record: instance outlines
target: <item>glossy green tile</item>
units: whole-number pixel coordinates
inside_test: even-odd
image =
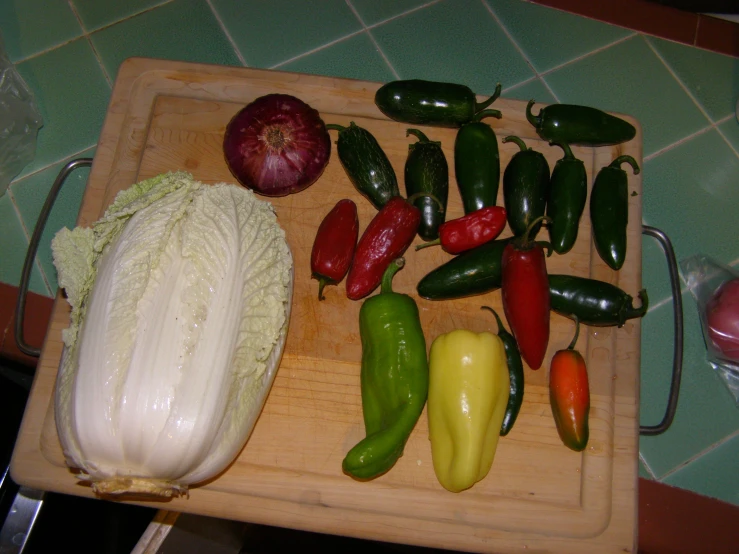
[[[739,206],[739,159],[716,130],[709,130],[645,162],[643,174],[643,218],[646,223],[660,228],[671,238],[678,260],[701,252],[724,262],[732,261],[739,257],[739,246],[736,241],[727,238],[739,236],[739,219],[729,206]]]
[[[582,17],[562,11],[519,0],[485,0],[490,6],[538,72],[543,72],[635,33],[633,31]],[[573,29],[577,29],[575,37]]]
[[[739,151],[739,121],[737,121],[736,117],[731,117],[731,118],[718,126],[719,129],[723,135],[728,140],[735,150]]]
[[[561,102],[582,104],[634,116],[641,124],[644,137],[644,155],[647,156],[707,126],[709,122],[640,35],[586,57],[547,74],[544,78]]]
[[[69,4],[58,0],[26,0],[20,1],[0,0],[0,33],[7,54],[11,61],[15,62],[59,45],[82,35],[82,30]]]
[[[416,78],[432,80],[463,83],[479,94],[492,94],[498,81],[507,89],[534,76],[534,72],[483,4],[467,2],[463,0],[447,0],[429,6],[371,29],[372,34],[396,71],[404,79]]]
[[[739,59],[729,56],[673,42],[651,37],[647,39],[707,112],[710,117],[715,121],[719,120],[735,111],[736,103],[739,98]]]
[[[239,0],[210,0],[236,45],[249,66],[260,67],[271,67],[294,57],[332,42],[362,29],[361,24],[344,0],[324,0],[320,2],[296,2],[289,0],[274,0],[268,3],[262,2],[243,2]]]
[[[683,293],[684,333],[684,357],[680,393],[675,419],[670,427],[664,434],[652,437],[640,436],[640,453],[657,478],[678,467],[716,442],[739,430],[739,412],[730,394],[719,377],[706,361],[706,353],[696,309],[689,293]],[[644,425],[656,425],[662,418],[665,411],[672,371],[672,347],[674,343],[672,307],[669,302],[651,308],[643,321],[642,329],[640,423]]]
[[[553,103],[557,101],[539,77],[522,84],[503,90],[502,96],[506,98],[511,98],[526,101],[534,99],[539,103]]]
[[[96,0],[72,0],[79,16],[88,32],[92,31],[142,12],[163,3],[168,0],[107,0],[103,2]]]
[[[4,194],[0,199],[0,253],[2,253],[2,263],[0,263],[0,282],[15,286],[19,286],[28,243],[27,237],[24,232],[9,194]],[[32,292],[48,296],[50,293],[43,280],[36,264],[32,270],[29,288]]]
[[[394,76],[386,62],[381,56],[367,34],[363,32],[286,64],[278,66],[280,70],[365,80],[383,82],[392,80]]]
[[[89,174],[89,168],[83,167],[72,172],[62,185],[44,229],[37,253],[37,259],[49,285],[54,293],[57,288],[57,277],[51,254],[51,240],[62,227],[74,228]],[[64,160],[48,168],[13,183],[11,189],[17,208],[27,230],[32,233],[49,191],[59,172],[68,160]],[[91,149],[79,154],[78,158],[94,156],[95,149]]]
[[[739,474],[737,470],[739,458],[739,434],[696,459],[664,479],[666,484],[689,490],[709,497],[716,498],[735,505],[739,505]]]
[[[71,156],[97,143],[110,96],[110,87],[87,39],[81,38],[19,64],[15,66],[33,92],[45,123],[38,134],[35,159],[25,167],[18,179],[57,161]]]
[[[121,62],[130,57],[140,56],[205,63],[229,65],[241,65],[236,53],[205,0],[177,0],[138,15],[96,32],[90,35],[108,73],[112,78],[116,75]]]
[[[369,26],[399,15],[418,7],[427,4],[431,0],[349,0],[360,16],[365,25]]]

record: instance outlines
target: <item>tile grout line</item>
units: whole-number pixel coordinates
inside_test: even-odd
[[[445,0],[432,0],[424,4],[417,6],[406,11],[387,18],[378,22],[366,26],[367,29],[373,29],[383,25],[394,20],[402,18],[408,15],[425,9],[433,5],[440,3]],[[352,8],[354,7],[351,4],[351,0],[345,0]],[[357,17],[362,21],[361,17],[357,13]]]
[[[670,476],[675,474],[700,458],[727,443],[735,438],[739,437],[739,430],[737,430],[717,441],[698,453],[692,456],[677,466],[664,473],[658,480],[662,482]]]
[[[735,155],[739,158],[739,151],[734,147],[726,136],[718,128],[719,122],[722,123],[729,118],[722,118],[715,122],[698,100],[692,93],[689,88],[685,85],[681,79],[648,38],[649,37],[644,37],[645,42],[655,55],[662,63],[671,75],[696,106],[699,110],[710,123],[713,128],[716,129],[721,137],[726,143]]]
[[[24,263],[31,240],[31,235],[28,230],[17,204],[12,190],[9,187],[6,193],[15,212],[17,218],[21,226],[21,229],[27,241],[26,248],[26,255],[24,255]],[[39,262],[37,253],[34,259],[33,264],[40,273],[47,293],[51,296],[51,287],[48,279]],[[28,289],[30,292],[30,280],[32,277],[32,273],[29,277]],[[20,286],[20,281],[17,285]]]
[[[542,78],[540,73],[538,72],[533,63],[528,57],[522,48],[515,39],[512,34],[503,23],[489,4],[483,0],[479,1],[488,12],[495,22],[501,29],[512,44],[523,58],[534,74],[534,78],[540,80],[555,100],[556,102],[560,102],[558,97],[546,81]]]
[[[75,158],[87,151],[97,146],[97,144],[93,144],[80,150],[79,151],[58,160],[51,162],[46,165],[35,170],[13,181],[10,185],[11,187],[23,181],[48,169],[57,164],[64,162],[70,161]]]
[[[385,53],[371,32],[350,0],[345,0],[346,4],[353,13],[362,26],[367,35],[388,67],[395,78],[396,79],[400,79],[400,75],[394,67]],[[411,12],[405,12],[397,16],[398,18]],[[424,8],[430,4],[423,5],[419,9]],[[385,21],[389,21],[396,18],[390,18]]]
[[[104,65],[99,53],[95,47],[90,34],[87,29],[72,0],[68,0],[68,4],[79,24],[83,34],[82,35],[86,40],[91,49],[96,60],[111,90],[113,86],[113,81]]]
[[[233,48],[235,52],[237,57],[244,67],[249,67],[249,65],[244,57],[241,52],[227,28],[220,15],[217,11],[211,0],[205,0],[210,9],[229,42]]]
[[[539,74],[543,77],[570,65],[578,62],[625,42],[633,39],[640,34],[636,32],[632,32],[632,33],[624,37],[618,39],[608,44],[601,46],[562,63],[544,71]]]
[[[650,161],[656,157],[665,153],[697,137],[710,131],[715,128],[713,124],[709,124],[704,127],[690,134],[683,137],[672,143],[667,145],[660,149],[648,155],[643,157],[643,162],[645,163]]]
[[[269,67],[269,69],[277,69],[292,62],[303,58],[347,40],[364,32],[364,28],[351,33],[319,46],[296,55],[290,58],[277,63]]]
[[[649,475],[653,480],[657,480],[657,478],[654,472],[640,451],[638,455],[639,459]]]

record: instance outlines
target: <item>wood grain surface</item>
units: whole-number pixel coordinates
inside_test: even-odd
[[[575,453],[560,444],[548,400],[547,367],[553,353],[569,344],[575,325],[553,313],[551,339],[543,368],[525,371],[526,391],[521,412],[512,433],[501,439],[489,477],[461,494],[446,492],[437,482],[432,467],[426,415],[422,415],[399,462],[389,473],[371,482],[360,483],[341,473],[341,462],[346,452],[364,436],[360,398],[358,313],[361,303],[346,299],[344,285],[326,288],[326,301],[317,302],[317,282],[310,278],[309,257],[317,225],[338,200],[351,197],[358,205],[361,233],[376,211],[351,185],[333,148],[331,160],[320,180],[300,194],[271,199],[295,258],[295,285],[286,352],[267,402],[248,444],[231,467],[215,480],[191,490],[189,497],[162,503],[133,498],[131,502],[172,510],[358,537],[478,552],[635,552],[640,323],[632,319],[621,328],[582,328],[577,346],[587,359],[591,388],[590,441],[585,453]],[[87,226],[98,218],[117,193],[137,181],[171,170],[187,170],[204,183],[235,182],[224,161],[221,146],[226,123],[245,104],[263,94],[279,92],[295,95],[319,110],[326,122],[348,124],[351,120],[372,132],[390,158],[404,193],[403,168],[412,137],[406,137],[407,125],[387,120],[373,104],[374,92],[381,84],[280,72],[135,58],[121,65],[77,223]],[[57,300],[10,470],[15,481],[25,486],[84,496],[93,494],[64,464],[54,424],[52,392],[61,350],[61,330],[67,326],[68,306],[60,293]],[[440,334],[456,328],[497,331],[492,315],[479,309],[484,304],[502,311],[500,291],[453,301],[429,301],[419,298],[414,288],[422,276],[451,257],[436,247],[415,252],[411,246],[406,256],[406,266],[395,278],[395,288],[417,299],[428,346]],[[548,258],[548,272],[589,276],[616,284],[635,297],[641,286],[641,177],[629,175],[628,255],[622,271],[614,272],[602,263],[593,248],[587,207],[575,248],[567,255]],[[504,113],[501,120],[487,119],[500,138],[513,133],[546,156],[552,168],[562,151],[539,139],[525,117],[525,102],[501,98],[493,106]],[[638,129],[636,139],[615,147],[572,149],[586,164],[589,180],[619,154],[631,154],[641,163],[641,131],[637,122],[625,115]],[[453,175],[454,130],[419,126],[433,140],[441,140],[450,168],[449,219],[463,214]],[[500,143],[502,168],[519,147]]]

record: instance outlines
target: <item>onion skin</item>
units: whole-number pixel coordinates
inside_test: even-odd
[[[283,196],[301,191],[315,182],[321,175],[330,158],[331,146],[329,134],[317,110],[294,96],[283,94],[270,94],[258,98],[243,108],[231,119],[226,128],[223,146],[225,158],[230,171],[241,184],[259,194],[272,197]]]
[[[709,336],[715,348],[725,357],[734,362],[739,362],[739,277],[726,282],[718,288],[706,305],[706,318]]]

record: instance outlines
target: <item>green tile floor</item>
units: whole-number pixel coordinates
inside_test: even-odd
[[[128,56],[145,56],[285,70],[381,81],[404,77],[464,82],[480,94],[490,94],[498,81],[504,83],[504,96],[527,100],[580,103],[631,114],[641,122],[644,131],[643,222],[665,230],[673,242],[678,260],[700,252],[739,268],[739,128],[734,111],[739,94],[739,59],[691,48],[518,0],[325,0],[310,3],[297,0],[250,1],[234,0],[0,0],[0,29],[8,54],[37,97],[46,124],[39,133],[37,155],[0,199],[0,280],[17,286],[28,240],[47,192],[60,166],[68,159],[93,155],[117,68]],[[685,353],[683,384],[675,422],[665,435],[640,438],[640,475],[739,504],[739,409],[705,360],[705,350],[692,297],[684,293]],[[654,425],[664,412],[672,361],[672,304],[664,256],[653,239],[643,238],[643,280],[653,304],[643,323],[641,423]],[[58,288],[48,246],[56,229],[73,225],[88,172],[82,170],[68,181],[52,214],[32,276],[31,290],[49,296]]]

